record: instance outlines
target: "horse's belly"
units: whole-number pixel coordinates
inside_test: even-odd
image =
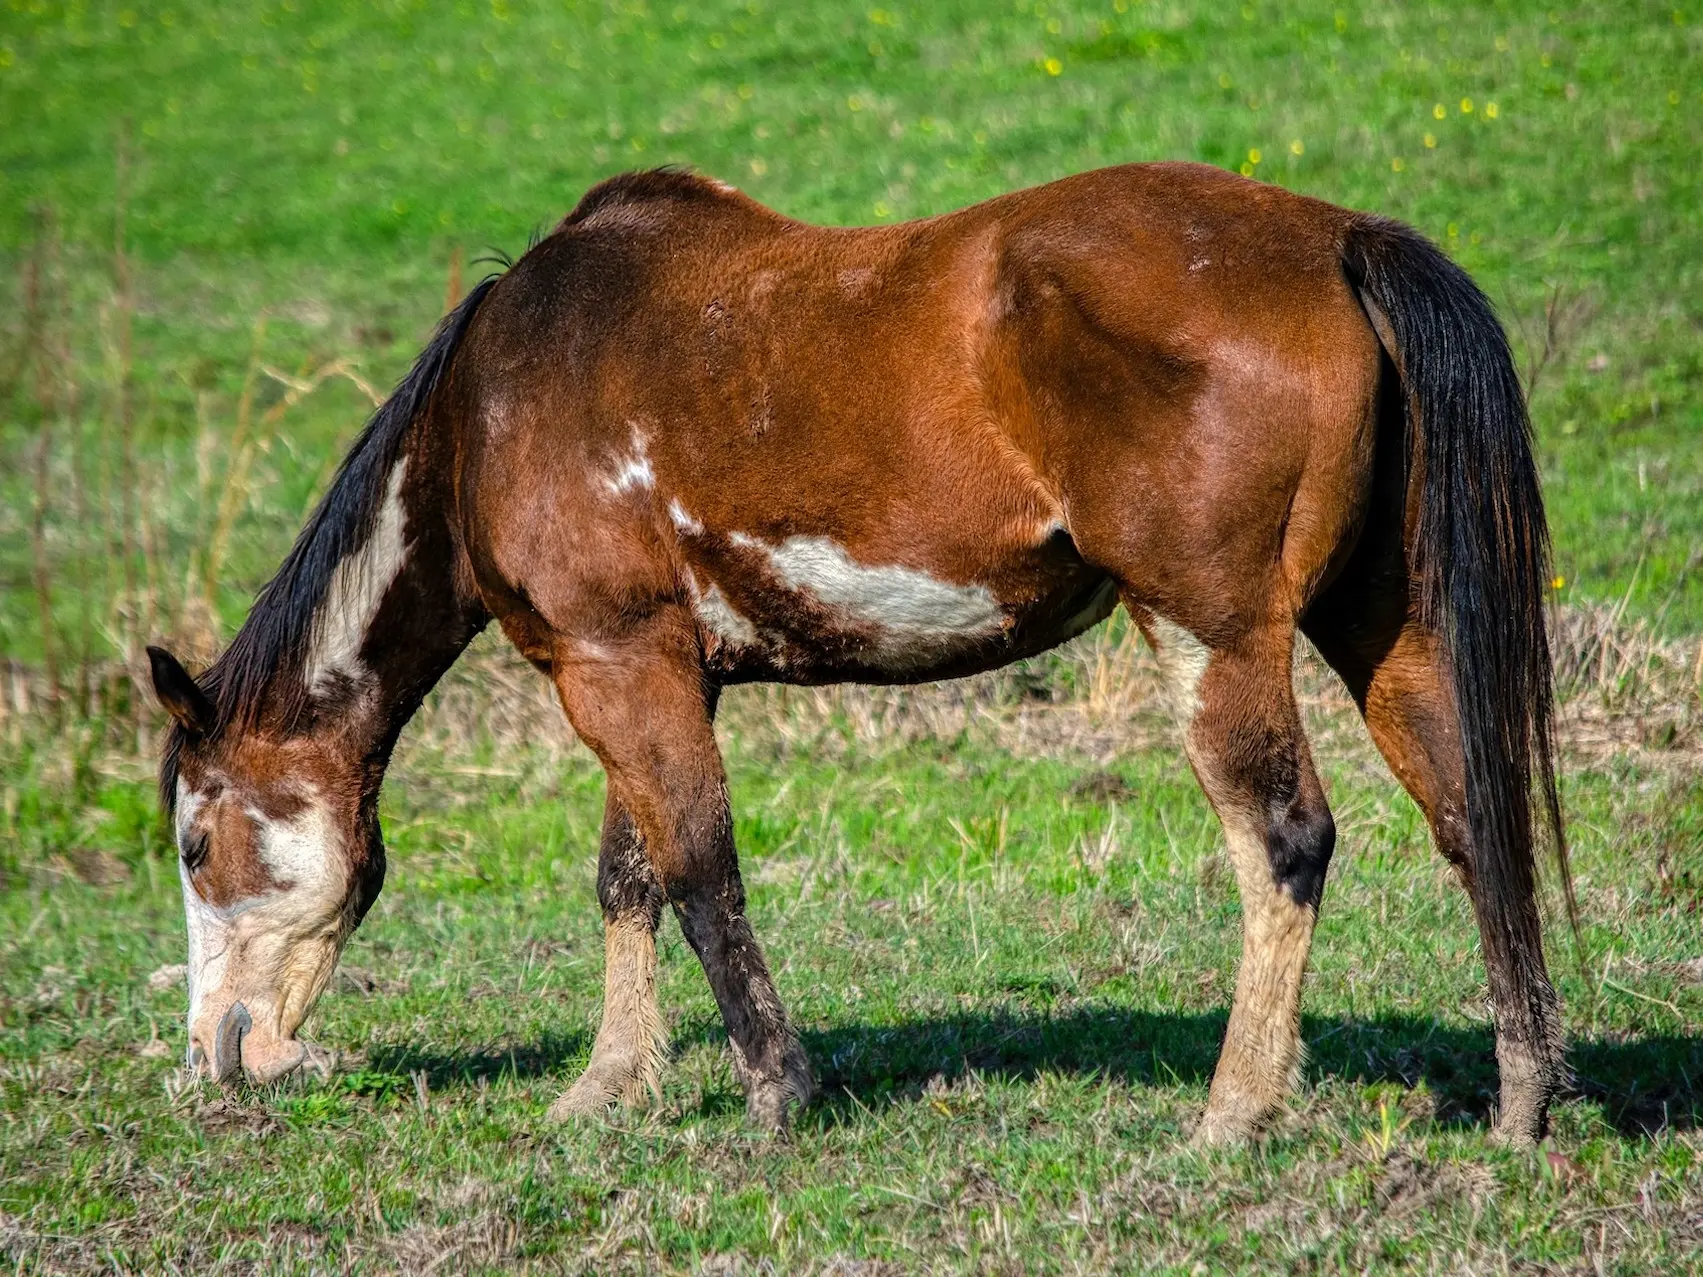
[[[989,669],[1060,643],[1103,619],[1117,602],[1110,580],[1084,566],[1074,553],[1001,563],[967,583],[906,565],[859,562],[847,549],[827,537],[795,536],[774,545],[735,533],[731,541],[743,570],[730,572],[726,562],[694,568],[694,604],[712,667],[730,680],[915,682]]]

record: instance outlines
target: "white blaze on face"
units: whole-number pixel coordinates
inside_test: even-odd
[[[189,790],[181,778],[177,782],[175,812],[176,835],[180,853],[178,865],[185,907],[188,941],[186,976],[190,1002],[189,1022],[193,1029],[207,991],[223,985],[232,940],[227,913],[205,902],[195,889],[181,853],[191,835],[196,817],[206,803],[206,796]]]
[[[328,907],[341,907],[347,874],[341,840],[328,807],[315,790],[308,789],[306,806],[287,819],[272,819],[253,806],[244,810],[257,830],[260,855],[274,881],[290,884],[292,889],[279,895],[288,898],[288,907],[271,912],[283,915],[288,921],[323,917]]]
[[[234,1002],[242,1001],[252,1017],[257,1051],[292,1034],[327,979],[344,936],[343,918],[349,889],[346,850],[330,807],[315,789],[303,787],[304,805],[289,818],[271,818],[229,786],[211,800],[178,782],[177,831],[180,850],[197,833],[214,833],[210,821],[194,829],[209,804],[239,803],[255,834],[251,844],[241,849],[213,848],[214,855],[257,854],[276,888],[223,906],[203,899],[179,856],[188,938],[189,1027],[192,1041],[199,1030],[202,1049],[209,1049],[216,1022]]]
[[[339,562],[313,621],[311,645],[304,666],[304,678],[310,692],[323,693],[335,674],[359,682],[366,672],[358,657],[385,595],[407,560],[406,515],[400,495],[408,461],[404,457],[393,467],[376,524],[366,544]]]
[[[855,561],[843,547],[826,537],[795,536],[775,547],[737,531],[729,536],[734,544],[759,550],[767,556],[778,578],[789,589],[808,593],[825,606],[850,621],[879,630],[884,638],[878,649],[866,655],[883,668],[901,670],[964,643],[997,635],[1003,630],[1004,614],[996,597],[983,585],[958,585],[901,565],[866,566]]]
[[[1189,630],[1156,613],[1152,613],[1148,628],[1154,641],[1156,658],[1168,689],[1174,713],[1186,730],[1192,724],[1200,709],[1199,687],[1210,659],[1210,650]]]

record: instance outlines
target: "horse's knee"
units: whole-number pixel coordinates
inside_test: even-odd
[[[1333,818],[1321,794],[1309,795],[1305,793],[1294,801],[1272,811],[1269,818],[1266,838],[1269,861],[1276,885],[1287,893],[1296,904],[1317,909],[1335,842],[1336,833]]]

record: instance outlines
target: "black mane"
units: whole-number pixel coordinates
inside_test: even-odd
[[[302,668],[312,641],[313,621],[336,569],[345,557],[361,549],[371,536],[385,498],[389,477],[403,450],[409,426],[426,407],[482,299],[497,280],[494,275],[480,282],[440,324],[412,368],[368,421],[273,579],[260,592],[245,622],[221,657],[198,680],[218,711],[213,737],[230,729],[243,730],[253,727],[266,706],[281,711],[284,722],[297,720],[308,698]],[[174,807],[178,759],[187,733],[174,722],[167,737],[161,772],[161,798],[168,812]]]

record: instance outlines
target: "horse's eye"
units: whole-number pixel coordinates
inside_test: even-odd
[[[194,873],[206,860],[209,849],[209,835],[203,831],[192,835],[182,848],[181,856],[184,866],[189,872]]]

